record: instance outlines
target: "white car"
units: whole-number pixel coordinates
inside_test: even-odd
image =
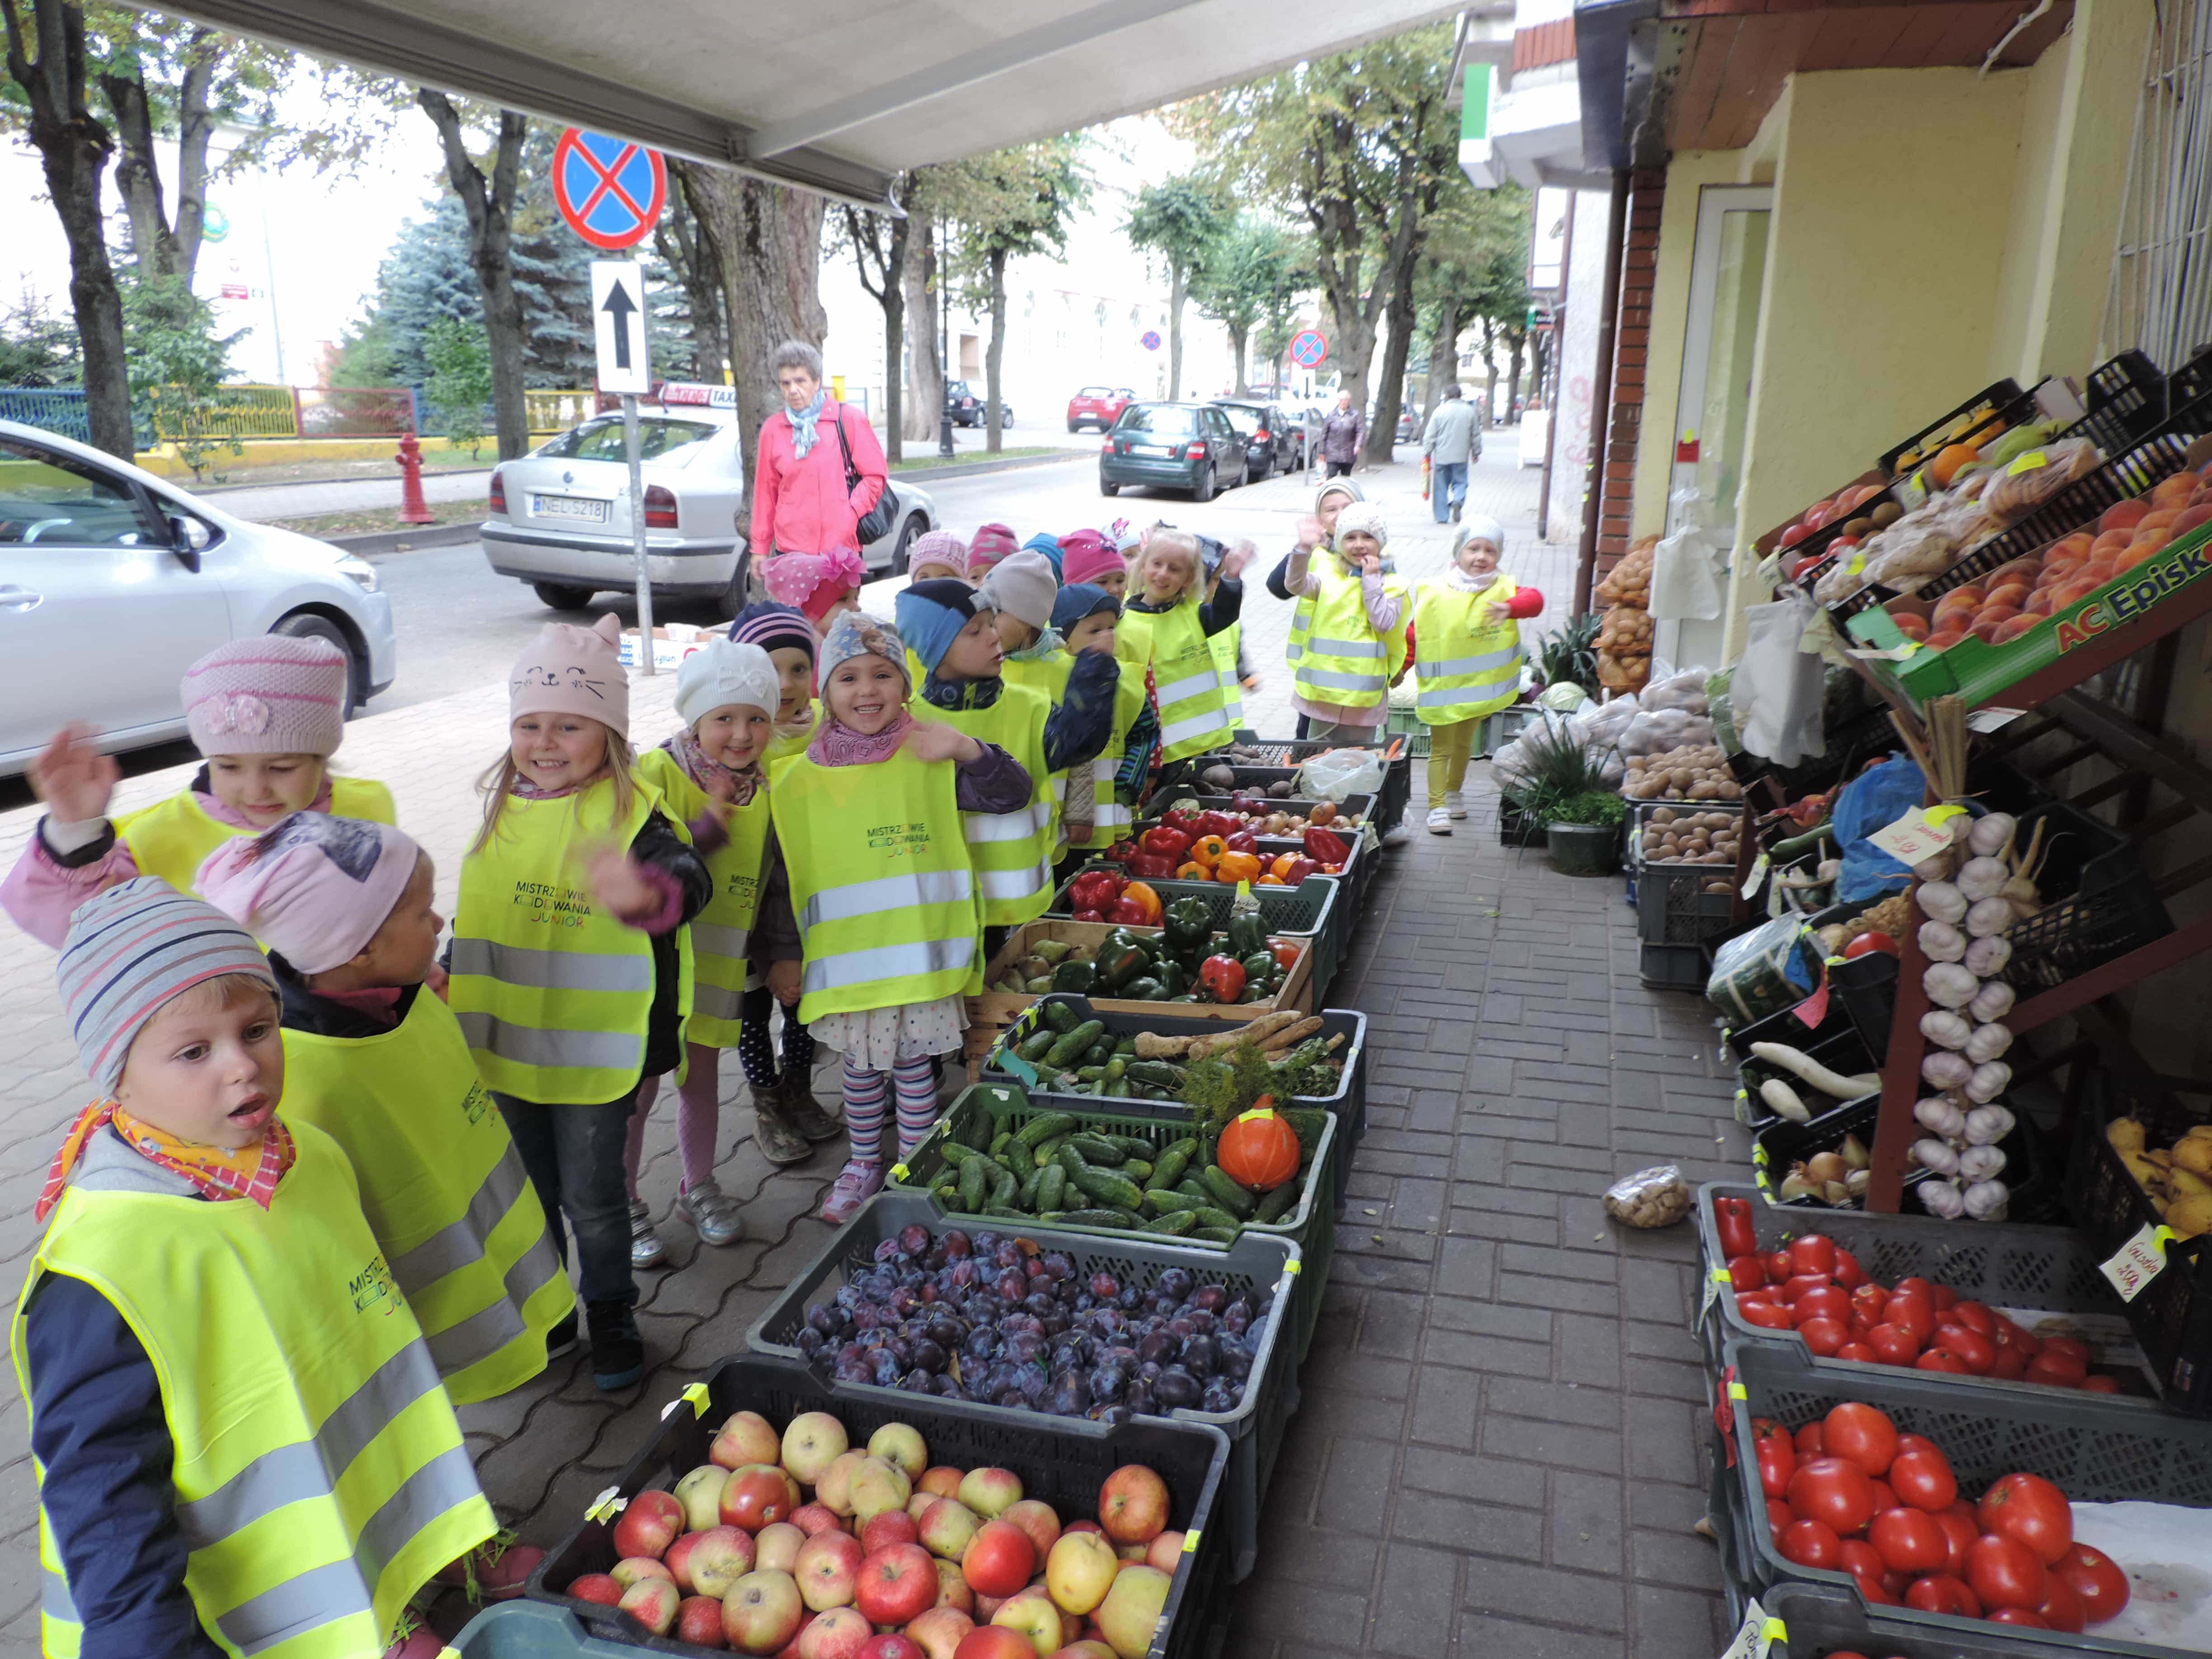
[[[0,419],[0,776],[21,773],[55,732],[73,720],[97,726],[101,748],[113,752],[166,742],[186,732],[179,684],[185,667],[216,645],[271,633],[326,638],[349,653],[351,708],[386,688],[396,677],[396,647],[390,604],[368,562],[304,535],[235,518],[167,481],[79,441]]]
[[[586,422],[495,471],[489,484],[489,517],[481,528],[481,540],[492,570],[523,580],[549,607],[580,610],[601,590],[634,591],[635,580],[627,465],[621,417],[604,415]],[[719,409],[677,406],[639,417],[647,563],[655,596],[712,599],[729,616],[745,602],[749,561],[740,525],[745,519],[745,474],[741,435],[732,414]],[[893,482],[889,488],[899,508],[890,533],[862,551],[872,574],[904,574],[913,542],[936,523],[933,504],[923,491]]]

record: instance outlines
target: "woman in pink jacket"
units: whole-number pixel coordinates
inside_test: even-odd
[[[888,486],[884,453],[864,413],[827,398],[821,355],[812,345],[792,339],[775,349],[771,367],[787,407],[765,422],[757,443],[750,541],[756,562],[775,553],[825,554],[837,549],[861,551],[855,528]],[[848,489],[845,449],[860,476]]]

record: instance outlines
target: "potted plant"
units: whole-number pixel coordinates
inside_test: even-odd
[[[1565,722],[1548,721],[1525,732],[1520,740],[1520,754],[1510,775],[1500,777],[1502,796],[1528,830],[1541,835],[1566,802],[1590,796],[1612,796],[1603,776],[1605,755],[1570,732]],[[1618,810],[1607,831],[1617,842],[1621,813]],[[1615,795],[1616,808],[1623,805]]]
[[[1552,867],[1567,875],[1602,875],[1610,873],[1618,866],[1620,839],[1626,804],[1618,793],[1589,790],[1560,799],[1551,810],[1547,824],[1547,842]]]

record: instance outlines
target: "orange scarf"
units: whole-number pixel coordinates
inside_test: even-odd
[[[64,1189],[69,1176],[95,1133],[111,1124],[127,1145],[152,1162],[188,1180],[203,1196],[215,1202],[248,1198],[266,1211],[278,1183],[296,1159],[296,1145],[281,1119],[273,1118],[261,1141],[237,1151],[188,1142],[131,1115],[112,1099],[88,1105],[76,1119],[55,1158],[34,1209],[34,1219],[43,1222]]]

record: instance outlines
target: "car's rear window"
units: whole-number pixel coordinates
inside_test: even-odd
[[[539,456],[549,458],[623,461],[626,459],[622,420],[608,417],[586,422],[538,450]],[[672,450],[713,436],[719,428],[714,423],[647,416],[639,421],[641,459],[652,460]]]
[[[1125,409],[1116,421],[1115,429],[1118,432],[1140,432],[1164,435],[1190,435],[1199,431],[1197,411],[1188,406],[1174,404],[1135,404]]]
[[[1254,406],[1229,404],[1216,404],[1227,416],[1233,428],[1241,435],[1248,435],[1265,421],[1264,412]]]
[[[1077,397],[1089,398],[1105,399],[1112,398],[1115,394],[1111,388],[1098,386],[1079,387]]]

